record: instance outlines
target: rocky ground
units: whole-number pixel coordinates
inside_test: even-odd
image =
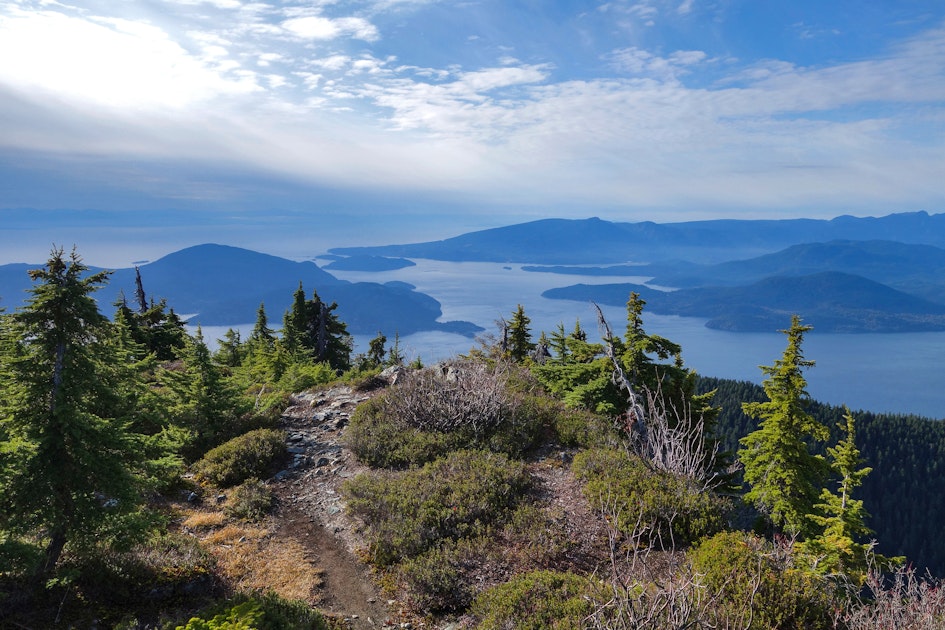
[[[367,470],[341,442],[344,431],[355,408],[372,396],[374,392],[357,392],[348,387],[339,386],[322,391],[295,395],[283,416],[290,456],[287,467],[276,475],[271,484],[278,498],[277,534],[294,538],[310,550],[324,573],[324,583],[318,604],[323,611],[343,618],[352,630],[430,627],[427,623],[412,616],[394,600],[379,591],[372,577],[370,568],[358,559],[358,548],[362,543],[359,524],[346,513],[340,494],[340,486],[347,479]],[[599,514],[595,514],[581,493],[580,484],[570,472],[570,452],[549,450],[529,462],[529,470],[536,479],[540,501],[559,516],[558,521],[571,545],[566,564],[571,568],[592,572],[598,570],[601,559],[608,556],[608,539],[605,525]],[[461,624],[443,621],[439,626],[444,629],[458,628]]]
[[[394,602],[384,597],[376,588],[367,565],[358,560],[356,526],[342,507],[339,485],[365,469],[339,441],[355,407],[370,397],[369,393],[357,393],[347,387],[336,387],[322,392],[295,395],[283,418],[291,459],[288,467],[276,475],[271,486],[279,499],[278,534],[295,538],[312,550],[323,573],[324,585],[318,606],[325,612],[343,617],[352,629],[397,628],[404,624]]]

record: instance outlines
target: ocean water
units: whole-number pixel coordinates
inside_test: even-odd
[[[851,334],[829,334],[812,331],[805,336],[804,355],[817,363],[805,373],[810,394],[818,400],[876,412],[912,413],[939,419],[945,418],[945,333]],[[496,320],[509,317],[520,303],[532,322],[533,338],[543,330],[549,332],[561,322],[569,332],[578,318],[591,339],[599,337],[595,311],[589,303],[544,299],[540,294],[549,288],[577,283],[644,282],[646,278],[608,278],[524,272],[519,264],[463,263],[417,260],[417,266],[388,272],[334,272],[337,277],[354,281],[406,281],[440,301],[443,312],[442,321],[461,319],[471,321],[487,329],[484,334],[497,333]],[[737,333],[707,329],[702,319],[645,314],[644,320],[648,333],[661,335],[681,345],[685,364],[703,375],[761,382],[763,377],[759,365],[770,365],[781,356],[787,341],[781,333]],[[442,332],[427,332],[401,337],[401,347],[407,357],[419,357],[426,364],[465,352],[479,344],[475,340]],[[604,313],[616,335],[624,332],[626,312],[622,307],[604,307]],[[368,338],[356,338],[356,352],[366,348]],[[392,342],[395,331],[383,331]]]

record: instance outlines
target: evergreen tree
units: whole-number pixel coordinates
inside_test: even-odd
[[[403,365],[405,358],[401,350],[400,345],[399,333],[395,333],[395,337],[393,345],[388,352],[386,365],[390,366],[399,365]]]
[[[141,530],[134,525],[143,485],[141,436],[130,429],[135,403],[128,384],[129,357],[120,355],[108,320],[99,312],[92,294],[106,282],[107,272],[90,273],[74,250],[68,259],[61,249],[55,249],[43,269],[28,272],[35,283],[25,306],[14,314],[3,318],[2,393],[0,404],[0,531],[39,542],[44,548],[44,560],[36,576],[51,575],[68,545],[78,552],[89,552],[99,545],[131,538]]]
[[[788,344],[781,358],[772,366],[761,366],[766,376],[763,386],[769,401],[745,403],[742,408],[748,416],[761,419],[758,429],[742,439],[738,457],[744,467],[744,477],[750,488],[745,497],[767,515],[775,526],[791,534],[808,535],[811,530],[811,515],[826,473],[826,463],[822,456],[811,454],[805,439],[824,441],[829,437],[829,430],[805,411],[809,398],[802,370],[814,365],[813,361],[805,360],[801,349],[803,334],[812,328],[802,324],[799,316],[793,315],[790,330],[782,331],[788,336]]]
[[[813,559],[815,571],[825,574],[841,574],[851,578],[859,585],[865,577],[867,566],[867,555],[870,545],[857,542],[858,538],[870,535],[872,531],[864,524],[868,516],[861,500],[852,498],[853,492],[873,469],[865,466],[856,443],[856,420],[847,408],[843,422],[837,424],[844,434],[836,446],[827,448],[832,473],[837,476],[837,493],[825,487],[820,494],[820,503],[813,505],[818,512],[810,515],[810,520],[822,531],[801,545],[802,551]]]
[[[549,348],[552,353],[553,359],[557,361],[565,361],[568,356],[567,340],[568,336],[565,331],[563,323],[559,323],[555,329],[550,335],[549,340]]]
[[[194,456],[239,433],[241,417],[249,411],[248,404],[241,396],[239,391],[212,360],[211,354],[202,336],[202,331],[198,328],[196,335],[190,338],[185,350],[181,354],[184,368],[163,369],[161,379],[168,389],[168,408],[176,424],[190,432],[188,455]]]
[[[369,341],[369,348],[367,356],[369,362],[375,367],[379,366],[383,364],[387,353],[385,346],[387,338],[379,331],[376,337]]]
[[[531,339],[530,320],[526,315],[523,306],[519,304],[508,325],[508,352],[512,359],[518,362],[522,362],[528,356],[535,346]]]
[[[239,331],[231,328],[225,333],[224,338],[217,340],[218,347],[213,359],[221,365],[232,368],[239,367],[242,363],[244,354],[244,350]]]
[[[252,350],[266,349],[270,349],[274,346],[276,339],[274,332],[269,326],[264,303],[260,303],[257,312],[256,320],[253,329],[250,334],[249,341]]]

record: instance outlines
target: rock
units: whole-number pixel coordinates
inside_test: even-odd
[[[320,468],[330,465],[330,461],[325,457],[320,457],[316,462],[315,467]]]

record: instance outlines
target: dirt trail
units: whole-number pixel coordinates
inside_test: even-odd
[[[390,610],[386,598],[376,589],[368,567],[357,559],[355,525],[346,514],[340,499],[339,489],[344,480],[366,470],[340,442],[340,438],[356,406],[369,398],[369,394],[357,393],[346,387],[337,387],[322,392],[301,394],[292,398],[293,405],[282,414],[291,460],[287,468],[275,476],[272,486],[279,499],[278,535],[293,537],[313,552],[318,565],[324,572],[324,586],[319,607],[328,613],[343,616],[354,630],[402,627],[396,610]]]

